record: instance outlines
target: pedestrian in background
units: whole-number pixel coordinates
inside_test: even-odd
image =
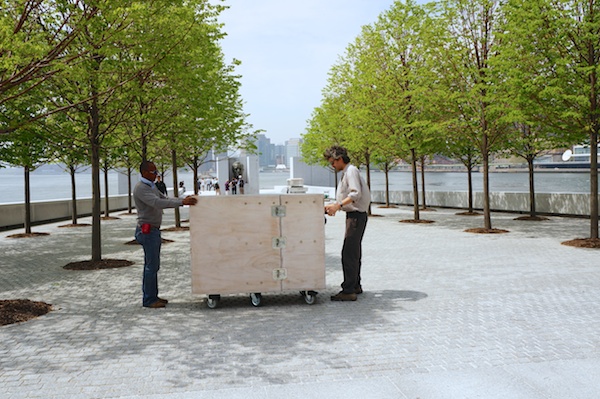
[[[244,188],[245,182],[241,174],[238,179],[238,185],[240,190],[240,194],[244,194]]]
[[[168,196],[167,193],[167,188],[165,183],[161,180],[161,176],[159,175],[157,175],[156,180],[156,186],[161,193],[166,196]]]

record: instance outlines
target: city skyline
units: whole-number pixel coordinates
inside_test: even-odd
[[[276,166],[280,164],[285,164],[288,168],[289,158],[292,157],[300,156],[300,145],[302,142],[302,138],[292,138],[285,140],[284,144],[276,144],[271,142],[271,139],[264,134],[260,134],[257,136],[256,145],[258,150],[259,162],[259,166],[263,167]]]

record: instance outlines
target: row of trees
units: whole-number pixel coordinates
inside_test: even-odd
[[[33,0],[21,1],[1,0],[0,9],[0,162],[25,168],[26,175],[43,162],[62,162],[74,174],[81,166],[91,166],[93,204],[92,219],[92,261],[101,261],[100,220],[100,171],[117,167],[127,169],[129,175],[145,159],[152,159],[162,172],[172,169],[173,187],[177,187],[177,168],[187,165],[196,173],[210,149],[219,152],[232,146],[251,148],[255,133],[247,122],[239,92],[239,76],[234,72],[239,61],[225,62],[220,43],[224,35],[217,18],[223,7],[204,0],[158,0],[146,1],[106,0]],[[75,187],[73,178],[73,199],[75,204]]]
[[[478,163],[483,166],[484,229],[492,229],[489,199],[489,156],[498,153],[509,153],[523,157],[529,164],[532,213],[535,213],[533,174],[533,161],[542,151],[584,143],[591,147],[591,238],[598,239],[597,143],[600,92],[597,77],[600,66],[600,2],[595,0],[445,0],[419,5],[412,0],[396,1],[376,22],[363,28],[361,33],[332,68],[321,105],[315,109],[304,136],[303,155],[308,162],[320,162],[323,149],[336,142],[345,145],[358,163],[366,165],[374,164],[386,171],[402,158],[413,165],[415,219],[419,219],[416,165],[419,159],[437,153],[461,160],[470,172]],[[472,207],[472,190],[468,205]]]

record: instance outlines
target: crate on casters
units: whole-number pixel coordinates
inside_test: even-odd
[[[324,194],[273,194],[269,195],[240,195],[201,197],[195,206],[190,207],[190,228],[192,295],[207,295],[207,305],[211,308],[217,307],[222,295],[239,294],[249,294],[252,306],[261,306],[263,294],[298,290],[304,297],[307,304],[315,303],[317,291],[325,288],[325,257],[323,211]]]

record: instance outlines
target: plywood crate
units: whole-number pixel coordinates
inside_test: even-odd
[[[211,295],[280,292],[288,290],[319,290],[325,288],[325,267],[323,194],[274,194],[270,195],[239,195],[200,197],[196,206],[190,206],[190,218],[192,293],[199,295]]]

